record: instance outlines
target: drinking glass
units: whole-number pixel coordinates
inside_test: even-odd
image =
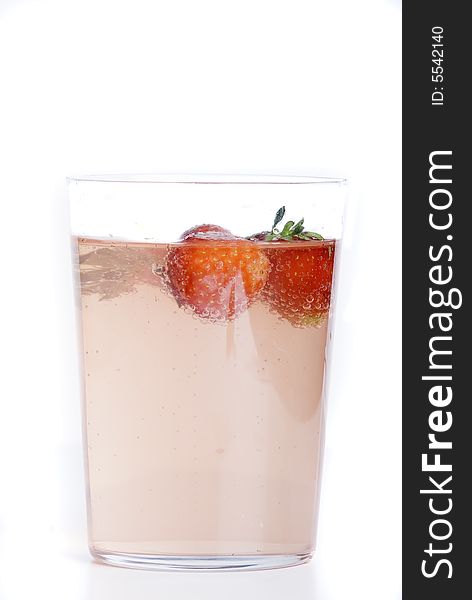
[[[221,175],[155,175],[151,176],[96,176],[68,178],[80,322],[84,436],[90,552],[99,561],[118,566],[158,569],[258,569],[288,566],[308,561],[314,551],[323,443],[326,352],[333,312],[333,292],[340,249],[345,180],[309,177]]]

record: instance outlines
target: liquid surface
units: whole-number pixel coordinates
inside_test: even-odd
[[[169,245],[78,239],[80,269],[85,391],[85,422],[89,484],[89,532],[92,551],[168,555],[295,554],[313,550],[323,418],[322,396],[327,319],[319,319],[310,326],[294,325],[258,297],[236,318],[223,322],[202,318],[178,303],[169,290],[166,267]],[[289,252],[298,251],[293,243],[285,246]],[[316,247],[318,242],[305,242],[305,246]]]

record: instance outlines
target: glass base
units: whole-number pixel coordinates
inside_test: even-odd
[[[294,566],[308,562],[312,557],[311,553],[298,554],[268,555],[255,555],[185,556],[178,555],[176,556],[120,553],[104,553],[94,550],[91,555],[98,561],[105,564],[119,567],[150,570],[171,571],[245,571],[274,569]]]

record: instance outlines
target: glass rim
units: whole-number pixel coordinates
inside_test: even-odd
[[[122,174],[92,174],[69,176],[65,178],[68,183],[95,182],[100,183],[134,183],[157,184],[244,184],[249,185],[256,184],[279,185],[318,185],[322,184],[337,185],[343,185],[347,184],[347,179],[340,177],[324,177],[309,175],[256,174],[228,173],[154,173],[150,174],[130,173]]]

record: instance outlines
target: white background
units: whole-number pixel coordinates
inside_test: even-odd
[[[0,336],[0,599],[96,600],[203,599],[391,600],[400,598],[400,166],[400,4],[393,0],[0,0],[0,263],[1,285]],[[252,171],[347,176],[350,181],[350,201],[339,294],[332,394],[330,404],[318,550],[311,565],[278,571],[257,573],[184,574],[129,571],[92,564],[86,549],[84,499],[68,237],[64,178],[68,173],[120,171]]]

